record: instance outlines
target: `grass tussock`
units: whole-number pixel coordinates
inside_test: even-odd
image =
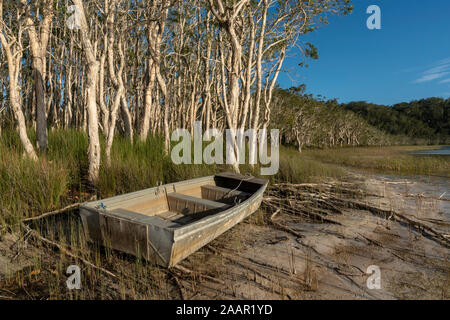
[[[49,149],[47,154],[40,154],[38,163],[33,162],[24,157],[24,152],[17,134],[15,130],[4,130],[0,138],[0,225],[13,225],[23,218],[37,215],[57,209],[69,204],[88,199],[92,193],[96,193],[99,198],[103,198],[135,191],[163,184],[212,174],[232,169],[225,165],[175,165],[163,151],[163,139],[159,137],[150,137],[144,142],[137,140],[132,143],[126,138],[117,136],[112,148],[111,163],[109,167],[102,162],[98,184],[95,190],[88,188],[87,180],[88,160],[87,156],[88,140],[86,133],[75,130],[53,130],[49,132]],[[335,177],[343,173],[340,169],[311,160],[299,155],[295,150],[282,147],[280,151],[280,168],[278,174],[269,178],[273,181],[306,182],[323,177]],[[241,172],[259,176],[260,166],[241,165]],[[30,130],[30,139],[35,143],[34,132]],[[101,141],[103,153],[105,143],[103,138]]]
[[[275,181],[279,182],[302,183],[311,182],[326,178],[338,178],[344,176],[344,170],[336,166],[313,160],[291,148],[287,148],[281,147],[280,154],[280,166],[278,174],[274,178]]]
[[[86,133],[75,130],[53,130],[49,132],[49,150],[47,154],[41,154],[38,162],[32,162],[25,157],[16,130],[4,130],[0,138],[0,225],[14,225],[21,219],[57,209],[69,204],[88,199],[92,193],[96,193],[99,198],[103,198],[135,191],[163,184],[212,174],[232,169],[225,165],[175,165],[168,156],[164,155],[163,148],[164,143],[162,137],[149,137],[145,143],[136,139],[132,144],[127,138],[117,137],[112,147],[111,166],[106,166],[103,161],[100,171],[100,178],[95,190],[89,188],[86,180],[88,165],[87,151],[88,141]],[[419,147],[347,148],[323,150],[307,150],[301,154],[292,148],[280,147],[280,169],[275,176],[269,177],[272,182],[288,182],[295,183],[314,182],[327,178],[340,178],[344,173],[342,165],[399,174],[436,174],[447,175],[450,170],[450,161],[448,157],[426,156],[412,155],[408,152],[425,148]],[[240,165],[241,172],[259,176],[260,166]],[[34,131],[30,130],[30,139],[35,142]],[[104,151],[104,138],[101,142]]]
[[[402,175],[438,175],[450,177],[450,157],[446,156],[430,155],[422,155],[412,154],[412,152],[419,150],[435,149],[437,147],[423,146],[394,146],[390,147],[343,148],[322,150],[308,150],[303,153],[308,158],[324,163],[341,165],[371,170],[378,172]]]

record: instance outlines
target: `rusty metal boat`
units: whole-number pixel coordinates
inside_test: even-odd
[[[263,179],[228,172],[206,177],[178,182],[131,193],[93,202],[85,203],[80,206],[80,213],[86,237],[90,241],[155,262],[165,267],[171,267],[237,224],[257,210],[261,203],[268,181]]]

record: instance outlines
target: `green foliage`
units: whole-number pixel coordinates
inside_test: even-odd
[[[371,170],[382,173],[389,173],[399,175],[437,175],[450,177],[450,157],[446,156],[418,155],[411,154],[412,151],[427,149],[432,149],[432,147],[420,146],[393,146],[389,147],[350,148],[340,148],[329,150],[307,150],[305,153],[306,156],[324,163],[335,164]]]
[[[445,100],[441,98],[430,98],[406,103],[397,104],[392,107],[381,105],[372,104],[365,102],[352,102],[341,106],[347,110],[351,110],[365,119],[370,124],[392,135],[401,135],[413,138],[419,138],[426,139],[428,143],[438,143],[445,144],[450,142],[450,99]]]
[[[382,131],[378,130],[370,125],[361,117],[352,112],[340,107],[335,99],[326,101],[316,98],[311,95],[305,93],[305,86],[301,85],[287,90],[278,88],[274,90],[274,101],[272,109],[271,128],[279,128],[283,143],[291,145],[296,145],[299,149],[303,147],[316,147],[320,148],[349,145],[357,146],[376,145],[386,145],[392,142],[390,137]]]
[[[37,215],[54,210],[79,201],[87,201],[93,193],[100,198],[104,198],[156,186],[163,184],[232,170],[227,165],[174,165],[170,158],[164,155],[164,140],[160,137],[150,137],[144,142],[136,140],[133,144],[125,137],[116,137],[112,150],[110,168],[102,163],[99,180],[96,190],[89,190],[87,180],[88,159],[87,155],[88,139],[85,132],[74,130],[53,130],[49,132],[49,151],[47,155],[40,155],[38,162],[30,161],[25,157],[16,131],[12,129],[3,130],[0,139],[0,225],[18,226],[20,219]],[[341,171],[329,166],[299,156],[296,151],[282,147],[280,151],[280,169],[277,175],[271,178],[272,181],[283,181],[300,182],[313,181],[322,177],[339,175]],[[259,176],[259,166],[241,165],[241,173],[250,173],[255,176]],[[104,138],[101,142],[104,160]]]
[[[356,146],[422,144],[448,144],[450,140],[450,99],[432,98],[398,104],[391,107],[361,102],[351,102],[347,104],[340,104],[335,100],[326,100],[305,93],[305,85],[286,89],[274,89],[274,99],[271,122],[272,128],[280,128],[283,142],[291,145],[311,147]]]
[[[305,183],[320,180],[324,178],[338,178],[344,176],[344,170],[338,167],[329,165],[313,160],[305,155],[301,155],[295,150],[291,148],[281,147],[280,154],[282,155],[280,158],[280,168],[278,174],[272,179],[276,182]]]
[[[0,224],[10,223],[15,224],[19,219],[52,210],[62,205],[62,196],[67,193],[68,179],[69,179],[67,167],[60,162],[53,162],[44,158],[40,161],[36,163],[21,155],[21,153],[7,149],[1,140],[0,145]]]
[[[317,59],[319,58],[318,51],[317,47],[316,47],[311,43],[307,42],[309,43],[306,43],[306,47],[304,51],[305,56],[313,59]]]

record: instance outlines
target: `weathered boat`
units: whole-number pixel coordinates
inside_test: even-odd
[[[105,245],[117,250],[153,261],[162,266],[170,268],[235,225],[256,211],[260,206],[264,192],[268,184],[267,180],[227,172],[206,177],[169,184],[93,202],[85,203],[79,207],[85,234],[89,241]]]

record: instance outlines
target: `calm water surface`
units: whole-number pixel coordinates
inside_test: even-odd
[[[414,154],[427,155],[450,155],[450,146],[445,146],[440,149],[434,150],[428,150],[416,151],[412,153]]]

